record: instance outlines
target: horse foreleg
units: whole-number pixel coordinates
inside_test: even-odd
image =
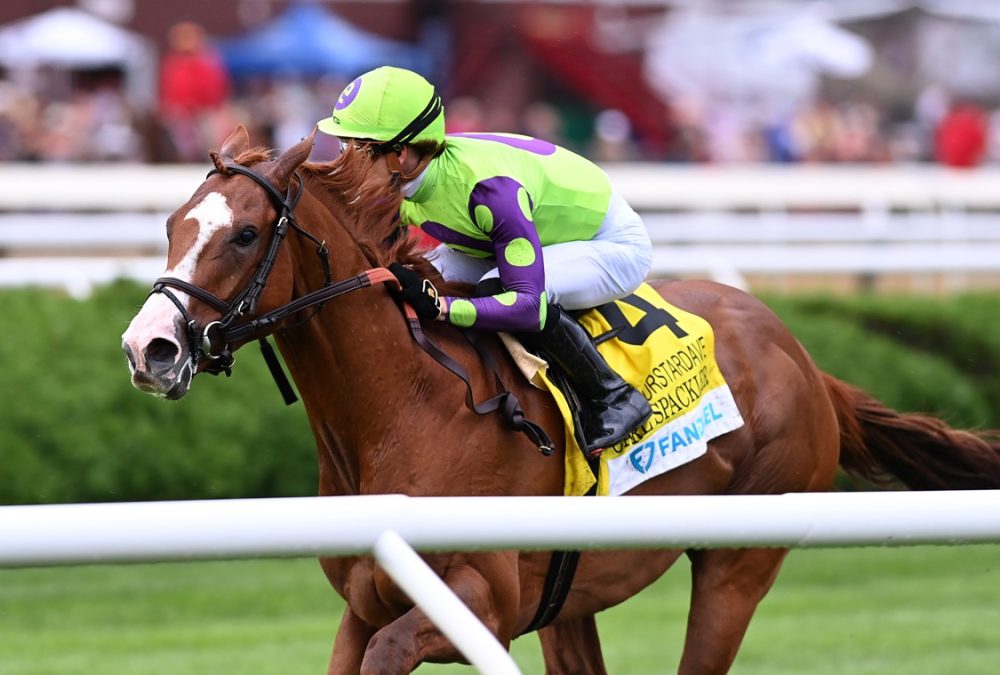
[[[397,675],[410,672],[423,662],[448,662],[465,661],[463,656],[418,607],[414,607],[376,632],[370,640],[359,672],[363,675]],[[516,557],[506,563],[507,572],[491,574],[489,580],[477,569],[467,564],[452,567],[443,578],[451,589],[498,639],[506,649],[509,645],[518,607],[519,595],[516,577]],[[491,554],[497,562],[504,554]],[[498,565],[490,568],[495,572],[501,571]]]
[[[692,563],[692,594],[684,650],[678,673],[683,675],[727,673],[731,666],[756,607],[770,588],[787,553],[786,549],[718,549],[692,551],[688,553]]]
[[[376,628],[364,622],[347,606],[344,611],[334,644],[331,660],[328,668],[327,675],[353,675],[359,672],[365,651]]]
[[[591,615],[560,622],[543,628],[537,631],[543,654],[546,675],[606,675],[595,617]]]

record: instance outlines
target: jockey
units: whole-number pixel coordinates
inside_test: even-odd
[[[646,399],[608,366],[589,336],[566,310],[585,310],[626,296],[642,283],[651,265],[651,241],[640,218],[611,187],[608,176],[596,165],[570,151],[541,140],[513,134],[469,133],[446,136],[442,101],[431,84],[415,72],[383,66],[358,77],[343,90],[330,116],[317,124],[320,131],[340,138],[343,150],[356,160],[382,164],[381,174],[401,198],[400,219],[402,226],[416,226],[442,243],[427,256],[445,279],[479,284],[483,298],[438,297],[436,290],[410,269],[396,263],[390,267],[404,288],[401,294],[421,317],[484,330],[515,332],[528,345],[546,352],[561,368],[581,400],[585,450],[590,454],[619,442],[652,414]]]

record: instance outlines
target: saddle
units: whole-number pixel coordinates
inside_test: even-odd
[[[564,419],[567,443],[565,455],[566,470],[565,495],[582,495],[595,492],[600,495],[620,495],[646,480],[706,454],[708,441],[745,424],[714,357],[714,333],[707,320],[668,304],[652,287],[645,283],[631,295],[582,313],[576,318],[590,334],[609,365],[646,397],[654,414],[619,444],[606,448],[597,460],[584,455],[578,399],[557,367],[525,349],[512,335],[500,335],[525,377],[536,387],[551,393]]]

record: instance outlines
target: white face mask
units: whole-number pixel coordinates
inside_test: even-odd
[[[411,198],[418,190],[425,178],[427,170],[426,166],[416,177],[401,186],[400,191],[404,198]]]

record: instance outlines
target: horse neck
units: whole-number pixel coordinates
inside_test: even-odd
[[[333,494],[359,494],[371,464],[371,458],[401,433],[405,426],[414,424],[406,410],[413,410],[414,388],[430,392],[440,374],[419,355],[401,312],[382,285],[354,291],[327,301],[309,320],[296,324],[304,317],[294,317],[276,334],[277,342],[303,400],[317,443],[321,473],[321,492]],[[373,267],[338,219],[343,216],[307,190],[295,212],[298,222],[327,245],[334,281],[347,278]],[[295,237],[288,242],[293,262],[293,295],[297,297],[321,287],[323,279],[314,244],[303,237]]]

